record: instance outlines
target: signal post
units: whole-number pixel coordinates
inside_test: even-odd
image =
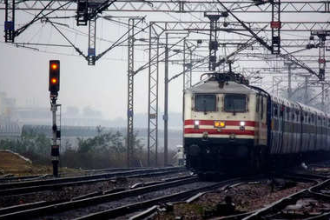
[[[53,169],[53,175],[54,177],[58,177],[58,171],[59,159],[60,153],[59,155],[61,133],[59,128],[58,130],[56,113],[57,111],[57,107],[61,105],[56,103],[58,95],[58,92],[60,88],[60,61],[58,60],[50,60],[49,63],[49,88],[51,105],[52,117],[52,129],[53,133],[52,138],[51,153]]]

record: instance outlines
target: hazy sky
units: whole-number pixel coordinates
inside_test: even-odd
[[[118,47],[107,53],[107,55],[97,61],[95,66],[88,66],[86,60],[71,49],[38,47],[42,52],[24,48],[18,48],[10,44],[5,44],[1,39],[0,48],[0,64],[1,68],[0,75],[0,91],[6,92],[9,97],[16,98],[18,106],[29,105],[35,105],[41,107],[49,107],[48,76],[48,64],[50,59],[57,59],[61,61],[61,82],[59,96],[59,101],[65,110],[65,106],[75,106],[81,109],[87,107],[102,111],[104,118],[126,117],[127,95],[127,47]],[[35,27],[31,27],[29,34],[24,32],[16,40],[16,42],[37,42],[41,43],[46,42],[66,43],[63,39],[54,29],[50,30],[52,34],[44,33],[51,29],[48,24],[43,26],[38,22]],[[148,73],[146,69],[135,76],[135,113],[147,112]],[[111,39],[113,41],[128,29],[103,20],[97,23],[104,27],[100,32],[103,38]],[[181,111],[181,97],[177,95],[182,89],[182,82],[180,78],[170,84],[172,98],[170,101],[170,111],[178,112]],[[148,61],[148,55],[145,48],[137,48],[135,66],[137,68]],[[79,36],[71,36],[69,31],[65,33],[72,39],[78,38],[75,42],[85,54],[87,50],[87,38]],[[97,42],[97,54],[112,44],[108,42],[102,41]],[[35,30],[37,32],[44,27],[43,33],[39,33],[32,40],[28,40]],[[162,91],[164,79],[162,74],[159,79],[160,85]],[[162,108],[163,93],[160,93],[160,108]],[[0,21],[3,25],[3,13],[0,12]],[[178,67],[178,71],[181,71],[182,67]],[[110,35],[116,35],[112,39]],[[59,53],[65,53],[69,55],[63,55]],[[103,35],[108,34],[110,37]]]
[[[48,62],[52,59],[57,59],[61,61],[61,86],[59,96],[59,101],[64,109],[68,106],[75,106],[80,108],[89,107],[101,111],[104,117],[110,119],[118,117],[126,118],[127,96],[127,47],[116,48],[98,61],[95,66],[88,66],[86,61],[72,49],[53,47],[37,47],[40,51],[23,48],[18,48],[10,44],[5,44],[3,37],[0,41],[0,91],[6,92],[8,96],[17,99],[18,106],[31,105],[42,107],[49,107],[48,76]],[[15,42],[47,43],[68,44],[58,32],[48,24],[38,22],[30,27],[17,38]],[[127,27],[101,19],[97,24],[97,36],[102,39],[97,41],[97,55],[112,44],[111,43],[127,31]],[[135,113],[147,113],[148,71],[142,71],[135,78]],[[69,30],[62,26],[58,26],[69,38],[75,44],[85,53],[87,52],[87,37],[82,33],[87,33],[87,28],[74,26],[76,21],[72,18],[64,22],[74,29]],[[170,111],[181,112],[182,100],[182,81],[181,77],[170,83]],[[136,57],[136,68],[148,61],[147,47],[137,48]],[[320,14],[309,18],[300,16],[295,19],[283,16],[282,20],[328,20],[330,15]],[[16,28],[33,18],[26,13],[17,11]],[[161,65],[160,86],[159,108],[163,109],[163,65]],[[239,16],[247,20],[270,19],[270,15],[249,15]],[[167,20],[172,18],[165,14],[148,15],[147,20]],[[181,71],[183,67],[176,65],[170,65],[170,76]],[[0,29],[3,29],[4,11],[0,11]],[[190,20],[194,20],[197,18],[184,15],[175,15]],[[260,66],[261,64],[255,62],[247,65],[254,66]],[[145,33],[140,36],[147,38],[149,34]],[[194,78],[196,83],[199,77],[198,73]],[[298,37],[296,33],[290,37]],[[119,21],[127,23],[125,19]],[[204,18],[201,14],[198,18]]]

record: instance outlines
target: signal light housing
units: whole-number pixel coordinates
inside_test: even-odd
[[[50,60],[49,65],[49,90],[51,94],[51,95],[56,96],[58,95],[58,91],[60,90],[60,61],[58,60]]]

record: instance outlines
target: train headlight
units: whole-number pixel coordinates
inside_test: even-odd
[[[214,121],[214,127],[217,128],[224,128],[225,126],[225,122],[223,121]]]
[[[199,129],[199,127],[200,121],[196,120],[194,122],[194,127],[195,129]]]
[[[242,121],[240,123],[240,130],[245,130],[245,123],[246,122]]]

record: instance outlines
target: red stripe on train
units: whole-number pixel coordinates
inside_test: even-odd
[[[199,121],[199,125],[212,125],[213,127],[215,120],[190,120],[185,120],[185,125],[194,125],[194,121]],[[226,126],[240,126],[240,122],[242,121],[225,121]],[[249,126],[254,127],[256,126],[256,122],[254,121],[243,121],[245,122],[245,126]],[[217,121],[224,121],[222,120],[216,120]]]
[[[242,135],[255,135],[255,131],[248,130],[244,130],[228,129],[222,129],[219,131],[216,129],[199,129],[189,128],[185,128],[184,131],[185,134],[202,134],[205,132],[207,132],[209,134],[224,134],[231,135],[229,134]]]

